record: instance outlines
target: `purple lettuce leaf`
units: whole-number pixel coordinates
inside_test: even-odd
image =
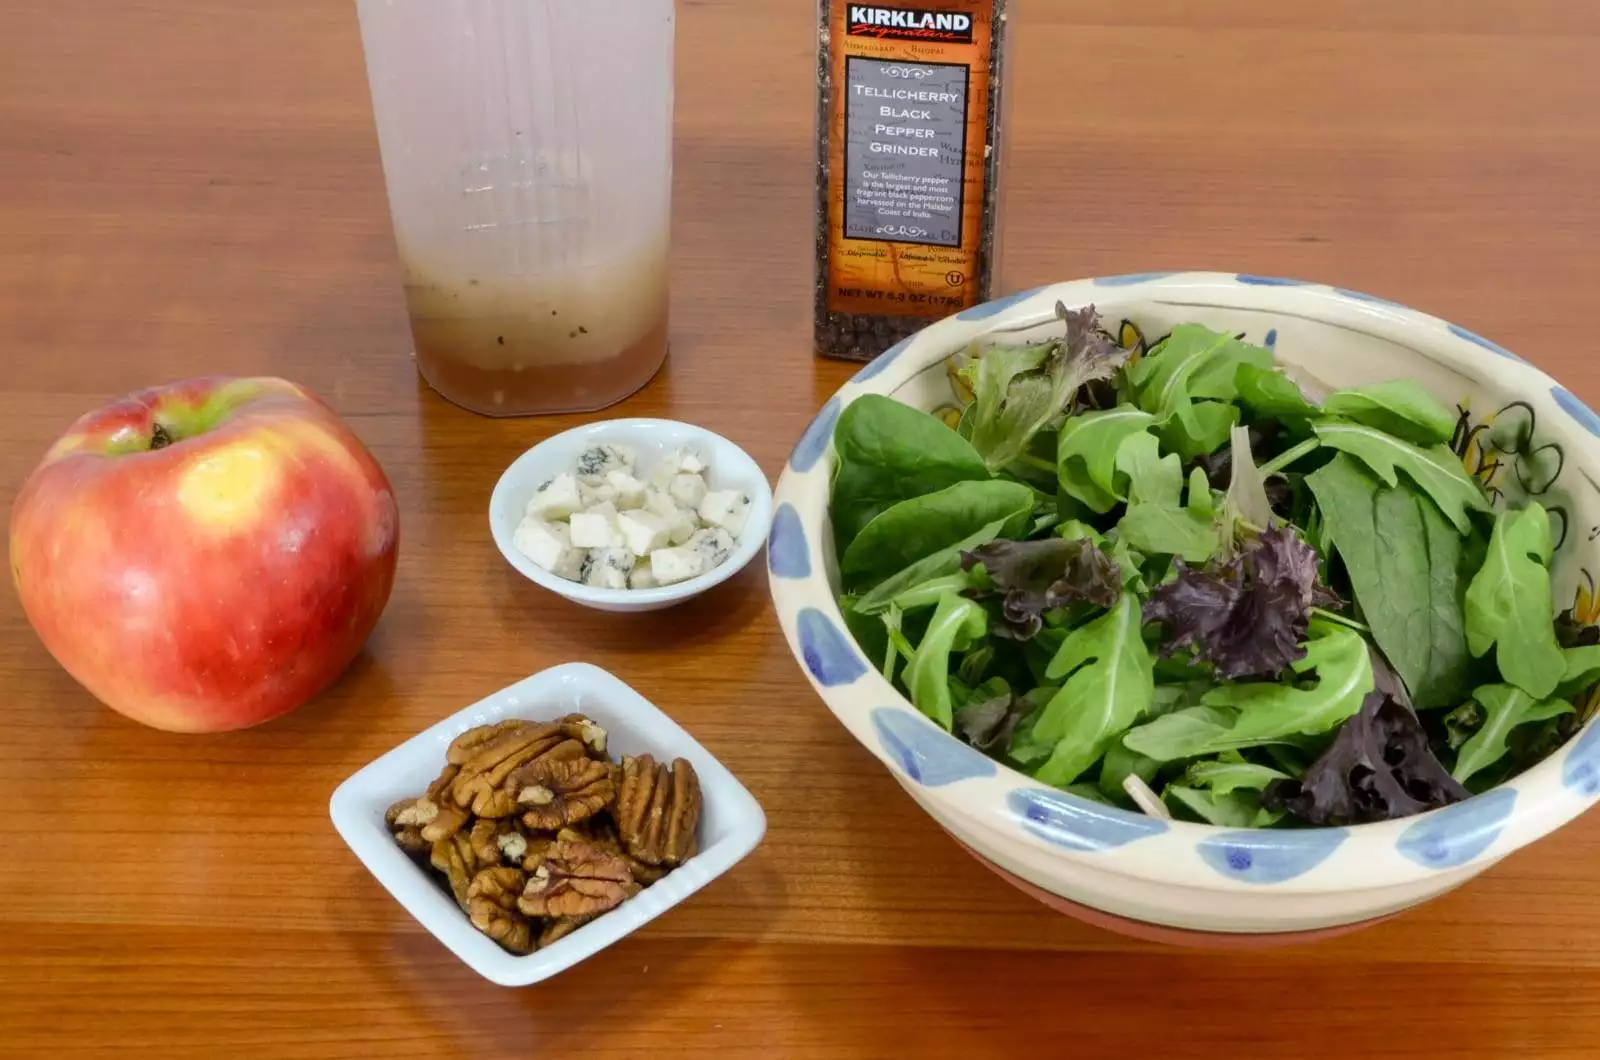
[[[1163,657],[1192,648],[1196,660],[1212,663],[1219,678],[1275,677],[1303,656],[1311,608],[1337,606],[1338,598],[1318,582],[1318,554],[1289,528],[1279,526],[1265,529],[1234,558],[1196,570],[1176,560],[1177,578],[1155,589],[1144,608],[1144,619],[1166,623],[1170,635],[1162,649]]]
[[[1028,640],[1039,632],[1045,612],[1082,601],[1106,608],[1115,605],[1121,593],[1121,573],[1115,561],[1087,538],[1066,539],[1053,537],[1035,541],[998,540],[961,554],[961,569],[969,571],[982,564],[993,590],[971,589],[967,594],[978,599],[998,595],[1003,597],[1001,615],[1011,639]],[[991,632],[1002,635],[998,627]]]
[[[1263,794],[1263,805],[1272,810],[1283,810],[1318,826],[1382,821],[1414,815],[1462,800],[1469,795],[1434,754],[1418,716],[1408,705],[1378,689],[1364,699],[1361,710],[1339,729],[1333,742],[1310,766],[1301,780],[1274,781]]]

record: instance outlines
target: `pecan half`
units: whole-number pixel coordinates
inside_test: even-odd
[[[557,918],[587,916],[613,909],[633,893],[634,883],[626,863],[619,857],[608,853],[591,843],[559,840],[550,845],[542,861],[529,877],[517,907],[528,916]]]
[[[585,757],[579,758],[554,759],[552,754],[518,770],[509,781],[519,807],[523,812],[523,825],[532,830],[552,831],[584,821],[596,815],[612,802],[616,793],[608,765]]]
[[[563,717],[558,723],[564,735],[582,742],[587,749],[590,757],[600,761],[606,761],[608,735],[605,729],[585,715],[574,713]]]
[[[510,952],[521,955],[532,952],[531,928],[528,922],[516,909],[518,895],[525,885],[526,876],[516,867],[498,866],[482,870],[472,880],[468,889],[468,915],[474,926]]]
[[[695,853],[701,801],[698,779],[690,763],[680,757],[670,766],[656,763],[651,755],[624,758],[616,811],[617,821],[626,853],[647,865],[676,867]]]
[[[519,767],[549,752],[564,740],[558,726],[552,724],[522,726],[471,744],[472,753],[461,765],[459,773],[451,784],[451,797],[457,806],[469,808],[480,817],[504,817],[515,811],[515,806],[502,789],[506,778]]]
[[[452,893],[462,910],[468,909],[468,889],[477,870],[476,858],[468,836],[458,833],[433,843],[430,856],[430,863],[444,874]]]
[[[479,865],[492,865],[502,862],[518,865],[526,854],[526,838],[512,821],[484,818],[476,821],[468,835]]]

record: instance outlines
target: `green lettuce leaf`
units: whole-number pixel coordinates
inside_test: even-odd
[[[1567,662],[1554,636],[1552,591],[1547,567],[1553,551],[1548,515],[1540,504],[1531,501],[1523,510],[1498,512],[1483,565],[1472,579],[1465,596],[1465,619],[1469,646],[1473,656],[1484,656],[1493,646],[1497,665],[1504,679],[1539,700],[1549,697],[1566,674]]]
[[[1449,442],[1455,431],[1457,416],[1416,383],[1409,380],[1394,380],[1336,391],[1323,404],[1324,413],[1369,426],[1421,446],[1435,446]]]
[[[987,631],[987,616],[981,605],[951,593],[941,600],[906,672],[906,682],[913,704],[947,731],[952,730],[954,706],[949,683],[951,652],[966,650]]]
[[[1062,490],[1096,513],[1105,513],[1126,497],[1126,487],[1119,488],[1116,477],[1119,448],[1130,435],[1144,431],[1155,420],[1152,416],[1130,405],[1122,405],[1108,410],[1080,413],[1066,419],[1057,436],[1057,460],[1059,483]]]
[[[1375,642],[1404,681],[1413,702],[1422,709],[1456,704],[1466,694],[1470,662],[1462,604],[1464,559],[1460,537],[1431,501],[1404,482],[1387,488],[1352,457],[1342,454],[1305,477],[1324,519],[1324,529],[1342,560]]]
[[[1476,481],[1466,474],[1459,458],[1444,445],[1423,449],[1371,427],[1348,423],[1326,422],[1314,425],[1314,431],[1323,445],[1348,453],[1362,462],[1390,488],[1398,484],[1397,471],[1403,471],[1411,481],[1428,494],[1462,535],[1471,531],[1468,511],[1488,512],[1492,510],[1488,500]]]
[[[1298,674],[1316,673],[1316,682],[1309,687],[1275,682],[1248,682],[1218,686],[1203,697],[1202,706],[1161,716],[1130,731],[1123,739],[1128,748],[1162,762],[1281,742],[1296,742],[1295,737],[1327,733],[1359,710],[1364,696],[1373,689],[1374,679],[1366,644],[1360,634],[1340,626],[1314,627],[1304,656],[1292,666]]]
[[[1033,774],[1043,782],[1059,786],[1071,783],[1104,755],[1115,739],[1129,728],[1150,706],[1153,698],[1152,661],[1141,637],[1140,607],[1137,598],[1125,592],[1114,607],[1098,618],[1070,633],[1050,663],[1046,675],[1052,680],[1066,679],[1032,726],[1029,739],[1036,746],[1050,747],[1050,755]]]
[[[1463,784],[1474,774],[1498,761],[1508,753],[1508,739],[1513,729],[1522,724],[1554,718],[1574,711],[1572,704],[1560,699],[1537,700],[1519,687],[1503,684],[1481,686],[1473,692],[1473,699],[1484,709],[1484,720],[1476,732],[1461,745],[1452,777]]]

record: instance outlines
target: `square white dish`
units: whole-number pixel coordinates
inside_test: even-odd
[[[519,986],[540,982],[587,958],[675,906],[736,864],[758,844],[766,829],[765,813],[743,785],[675,721],[609,672],[587,663],[567,663],[542,671],[480,700],[402,743],[345,780],[331,796],[330,813],[335,829],[375,878],[429,932],[476,972],[501,986]],[[421,793],[443,768],[448,744],[469,728],[510,718],[550,721],[570,712],[583,712],[607,730],[610,757],[648,753],[663,761],[681,757],[693,764],[703,790],[698,854],[641,893],[553,944],[525,956],[512,955],[474,928],[444,887],[397,846],[384,821],[385,810],[396,801]]]

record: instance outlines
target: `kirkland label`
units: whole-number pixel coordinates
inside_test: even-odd
[[[961,246],[969,74],[967,65],[891,62],[852,56],[846,62],[844,210],[846,238],[953,247]]]

